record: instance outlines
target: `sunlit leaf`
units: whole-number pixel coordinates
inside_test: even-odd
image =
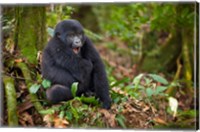
[[[30,87],[29,92],[34,94],[39,90],[40,86],[41,85],[35,84],[34,84]]]
[[[65,112],[66,116],[65,116],[68,120],[72,120],[72,113],[68,111]]]
[[[166,90],[168,88],[164,86],[157,86],[155,93],[156,94],[158,94],[165,91],[163,90]]]
[[[82,102],[96,105],[98,104],[98,100],[94,97],[89,97],[81,96],[80,99]]]
[[[42,86],[46,89],[50,87],[51,86],[51,82],[48,80],[44,79],[42,82]]]
[[[71,91],[74,98],[76,95],[76,94],[78,87],[78,82],[74,82],[71,87]]]
[[[131,81],[130,80],[130,78],[126,78],[128,77],[124,78],[116,82],[109,87],[119,86],[117,85],[124,83]]]
[[[149,96],[149,97],[153,95],[154,91],[150,88],[147,88],[146,91],[147,96]]]
[[[139,85],[140,81],[143,76],[143,74],[140,74],[134,78],[133,82],[135,85],[136,90],[137,89]]]
[[[154,80],[163,84],[167,85],[168,83],[168,81],[164,78],[158,75],[154,74],[148,74],[149,76],[153,78],[153,80]]]
[[[78,121],[79,117],[79,115],[77,110],[74,106],[73,108],[72,102],[70,102],[70,106],[71,110],[72,113],[75,118],[76,121]]]
[[[47,29],[48,34],[52,37],[53,37],[54,33],[54,29],[53,29],[49,27]]]
[[[63,119],[62,118],[64,117],[65,113],[66,112],[62,111],[59,113],[59,118]]]
[[[39,111],[39,113],[44,115],[49,114],[54,114],[55,112],[55,110],[53,109],[45,109],[47,110],[43,110]]]
[[[152,80],[148,78],[144,78],[147,85],[151,83],[152,81]]]
[[[120,100],[119,96],[118,98],[117,96],[113,101],[115,102],[113,103],[118,103]]]

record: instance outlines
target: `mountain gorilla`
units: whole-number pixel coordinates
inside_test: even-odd
[[[97,51],[88,37],[84,33],[82,25],[78,21],[74,20],[65,20],[57,24],[54,35],[50,40],[47,45],[43,52],[42,61],[42,74],[44,78],[50,80],[53,84],[51,88],[49,88],[46,92],[47,99],[53,104],[57,103],[61,101],[65,101],[69,100],[73,98],[70,88],[73,82],[79,82],[78,89],[76,95],[79,96],[83,94],[87,95],[88,94],[94,93],[96,97],[98,97],[102,103],[103,108],[109,109],[111,104],[111,100],[109,96],[109,87],[104,66],[102,61]]]

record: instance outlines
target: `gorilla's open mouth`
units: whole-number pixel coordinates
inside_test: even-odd
[[[79,47],[75,47],[74,49],[73,47],[73,51],[76,55],[77,54],[79,53],[81,48]]]

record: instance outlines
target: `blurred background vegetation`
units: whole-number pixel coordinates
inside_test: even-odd
[[[197,3],[131,3],[89,4],[53,4],[49,5],[25,6],[3,6],[2,27],[3,36],[2,49],[3,74],[4,98],[4,113],[2,124],[7,126],[33,126],[52,127],[107,128],[146,128],[150,129],[157,128],[188,128],[192,129],[196,128],[198,113],[198,100],[197,96],[199,91],[196,88],[200,85],[195,81],[199,79],[194,73],[199,73],[198,69],[199,59],[195,60],[196,51],[199,51],[199,47],[195,42],[199,42],[198,38],[199,18],[197,18],[199,12]],[[85,34],[91,38],[100,54],[105,64],[110,86],[110,92],[113,103],[111,110],[100,109],[96,99],[92,98],[77,97],[70,101],[64,102],[60,105],[50,106],[44,98],[44,94],[45,88],[49,85],[47,81],[42,79],[41,75],[40,66],[42,50],[53,33],[53,29],[58,22],[66,19],[76,19],[80,21],[85,28]]]

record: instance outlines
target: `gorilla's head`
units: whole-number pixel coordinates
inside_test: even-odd
[[[60,22],[56,25],[54,37],[56,37],[60,39],[63,43],[73,49],[74,53],[77,54],[81,51],[80,50],[84,43],[85,39],[83,28],[83,27],[77,20],[73,20],[71,19],[69,20],[65,20]]]

